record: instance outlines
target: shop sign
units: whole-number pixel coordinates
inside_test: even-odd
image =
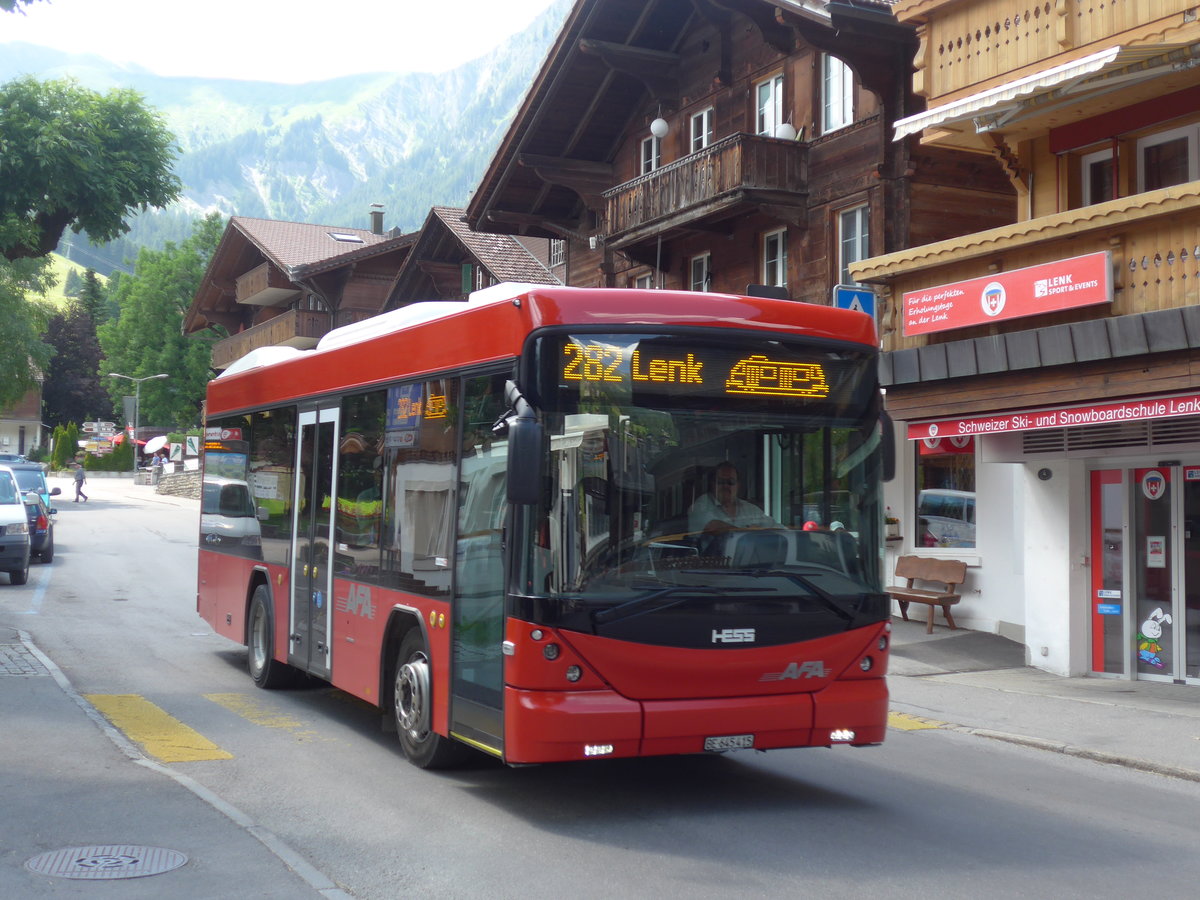
[[[1170,417],[1200,415],[1200,392],[1167,397],[1132,400],[1101,404],[1009,412],[995,415],[943,419],[931,422],[909,424],[907,434],[908,440],[922,440],[943,437],[1002,433],[1053,428],[1072,427]]]
[[[1104,251],[965,281],[904,293],[902,299],[902,331],[905,336],[933,333],[1109,302],[1113,299],[1110,254]]]

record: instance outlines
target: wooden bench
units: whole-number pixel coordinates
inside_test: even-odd
[[[956,626],[951,613],[951,606],[958,603],[961,598],[956,592],[965,579],[967,565],[964,561],[914,556],[901,556],[896,561],[895,577],[906,580],[906,586],[893,585],[886,588],[889,595],[898,601],[903,619],[908,622],[907,610],[910,601],[929,605],[926,633],[932,633],[936,608],[941,607],[949,627],[953,630]],[[943,590],[931,590],[915,586],[918,582],[943,586]]]

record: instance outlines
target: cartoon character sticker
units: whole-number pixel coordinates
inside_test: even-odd
[[[1137,637],[1139,662],[1160,669],[1166,668],[1160,656],[1164,649],[1160,641],[1163,636],[1163,624],[1172,625],[1172,617],[1169,613],[1164,614],[1161,608],[1156,608],[1141,624]]]

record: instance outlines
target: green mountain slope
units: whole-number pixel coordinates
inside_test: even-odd
[[[140,246],[159,247],[167,240],[180,241],[189,233],[193,219],[213,209],[225,214],[368,228],[370,204],[384,205],[386,227],[410,231],[420,226],[431,205],[465,205],[572,4],[559,0],[543,17],[486,56],[439,75],[416,73],[362,75],[300,85],[165,77],[109,63],[95,56],[74,56],[18,43],[0,44],[0,82],[29,71],[45,79],[69,74],[92,88],[133,87],[162,113],[181,147],[176,169],[184,184],[184,199],[169,210],[135,217],[130,235],[102,248],[70,235],[62,248],[71,258],[104,274],[130,266]]]

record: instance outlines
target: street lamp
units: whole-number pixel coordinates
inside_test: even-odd
[[[169,378],[169,373],[163,373],[141,377],[135,377],[113,372],[108,374],[109,377],[115,377],[129,380],[135,383],[135,402],[132,441],[133,457],[133,465],[132,470],[136,475],[138,461],[136,448],[137,440],[140,399],[140,386],[142,382],[147,380]]]

